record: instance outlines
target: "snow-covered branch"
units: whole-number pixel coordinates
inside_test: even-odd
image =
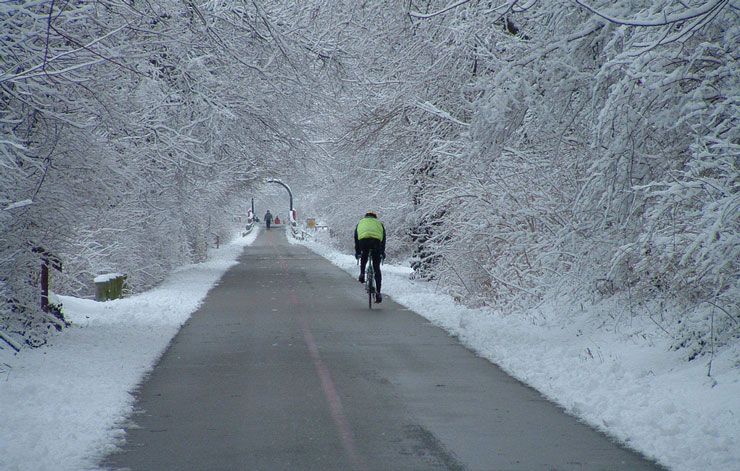
[[[656,27],[685,22],[700,17],[707,15],[729,4],[731,0],[716,0],[712,2],[703,2],[703,5],[693,8],[687,8],[683,11],[679,13],[668,14],[664,11],[659,14],[649,17],[622,18],[609,15],[589,5],[583,0],[573,0],[579,5],[590,12],[614,24],[629,26],[648,27]]]
[[[442,14],[446,12],[456,8],[469,2],[471,0],[460,0],[432,13],[423,13],[416,11],[409,10],[409,15],[416,18],[425,19],[431,18]]]

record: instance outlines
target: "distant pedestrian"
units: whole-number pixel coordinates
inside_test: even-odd
[[[271,225],[273,218],[272,214],[271,213],[268,209],[264,217],[265,222],[267,231],[268,230],[270,230]]]

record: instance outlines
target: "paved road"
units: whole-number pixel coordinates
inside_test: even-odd
[[[585,426],[485,360],[480,359],[424,319],[386,298],[378,310],[368,311],[362,287],[348,275],[303,247],[289,245],[282,230],[263,232],[186,323],[137,395],[136,427],[127,430],[127,444],[121,452],[108,457],[103,465],[113,469],[152,470],[627,470],[657,469],[654,465]]]

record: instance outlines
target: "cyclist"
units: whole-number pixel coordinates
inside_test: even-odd
[[[380,265],[381,261],[385,258],[386,236],[384,224],[378,220],[376,211],[368,211],[358,223],[354,232],[355,254],[355,258],[360,260],[360,274],[358,279],[360,283],[365,283],[365,268],[370,250],[372,249],[372,260],[375,277],[376,287],[376,303],[382,303],[381,287],[382,277]]]

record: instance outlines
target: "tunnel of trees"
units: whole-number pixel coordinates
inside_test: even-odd
[[[391,233],[389,255],[410,260],[418,278],[431,279],[466,303],[513,310],[559,296],[591,302],[622,295],[635,315],[651,316],[692,357],[738,338],[740,198],[738,194],[740,10],[730,0],[635,0],[617,3],[606,0],[460,0],[358,1],[354,0],[176,1],[107,0],[94,2],[16,1],[0,5],[0,333],[30,345],[40,345],[65,321],[41,309],[38,300],[39,271],[45,252],[63,261],[63,272],[53,274],[54,292],[90,297],[94,275],[108,271],[124,271],[134,293],[155,286],[174,266],[205,259],[212,235],[230,236],[233,215],[245,211],[250,190],[277,176],[299,189],[305,204],[343,234],[366,208],[378,209]]]

